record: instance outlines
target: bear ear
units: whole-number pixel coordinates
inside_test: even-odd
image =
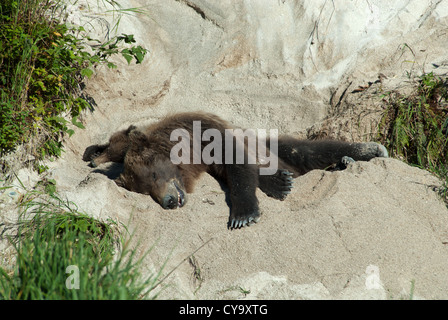
[[[138,130],[132,130],[129,134],[130,142],[133,143],[137,143],[137,145],[143,146],[147,144],[148,143],[148,139],[146,135],[142,132]]]
[[[126,135],[130,135],[128,134],[135,129],[137,129],[137,127],[133,125],[130,125],[126,131]]]

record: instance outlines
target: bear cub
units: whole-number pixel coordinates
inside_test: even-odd
[[[273,174],[268,175],[260,174],[265,165],[259,158],[255,163],[248,161],[250,150],[247,143],[247,139],[243,141],[244,162],[236,160],[237,149],[233,149],[233,161],[224,158],[226,151],[223,144],[221,152],[223,159],[212,163],[201,161],[174,164],[171,158],[171,150],[179,143],[170,139],[172,131],[180,129],[192,138],[194,134],[194,122],[201,121],[201,138],[207,129],[213,129],[221,135],[223,142],[227,129],[236,129],[236,127],[215,115],[203,112],[188,112],[171,115],[156,123],[140,128],[133,126],[113,134],[107,144],[90,146],[84,151],[83,160],[89,162],[92,167],[108,162],[124,163],[123,171],[115,181],[119,185],[131,191],[149,195],[165,209],[181,208],[186,202],[186,194],[193,192],[195,183],[205,171],[228,186],[230,198],[230,215],[228,225],[229,229],[240,228],[258,222],[261,216],[256,193],[257,187],[269,196],[282,201],[290,193],[292,186],[292,178],[302,175],[314,169],[325,169],[332,166],[342,170],[349,163],[355,161],[367,161],[376,157],[388,157],[387,149],[380,144],[372,142],[366,143],[354,143],[331,140],[301,140],[288,136],[278,136],[276,148],[269,149],[272,143],[268,137],[265,142],[270,156],[276,158],[277,168]],[[210,141],[201,141],[199,146],[202,153]],[[193,144],[190,154],[192,161],[194,155]],[[234,148],[239,144],[235,142]]]

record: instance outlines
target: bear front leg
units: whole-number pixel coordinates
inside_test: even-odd
[[[256,166],[248,165],[235,165],[226,165],[227,183],[230,190],[231,210],[228,225],[228,229],[235,229],[250,225],[259,221],[261,215],[258,204],[258,200],[256,196],[256,189],[258,185],[258,169]]]
[[[82,157],[83,161],[90,162],[99,156],[106,150],[109,145],[110,144],[106,144],[102,145],[94,145],[87,147]]]

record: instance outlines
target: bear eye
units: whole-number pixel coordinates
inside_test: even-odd
[[[155,172],[153,172],[152,175],[153,179],[156,180],[157,180],[157,176]]]

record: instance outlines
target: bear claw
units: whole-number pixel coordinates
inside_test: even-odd
[[[274,175],[268,176],[259,176],[259,187],[263,192],[269,196],[281,201],[285,199],[287,195],[291,193],[291,189],[293,188],[293,174],[287,170],[283,169],[279,169]]]
[[[230,220],[228,223],[228,228],[232,230],[234,229],[238,229],[243,227],[250,226],[256,223],[260,220],[260,216],[255,216],[257,217],[251,216],[247,218],[242,220],[241,220],[237,218],[230,219]]]
[[[89,164],[90,167],[94,168],[98,167],[97,166],[95,162],[94,159],[92,159]]]
[[[350,164],[355,162],[356,161],[352,158],[347,156],[343,156],[340,161],[336,164],[333,170],[334,171],[340,171],[345,170],[348,166]]]

